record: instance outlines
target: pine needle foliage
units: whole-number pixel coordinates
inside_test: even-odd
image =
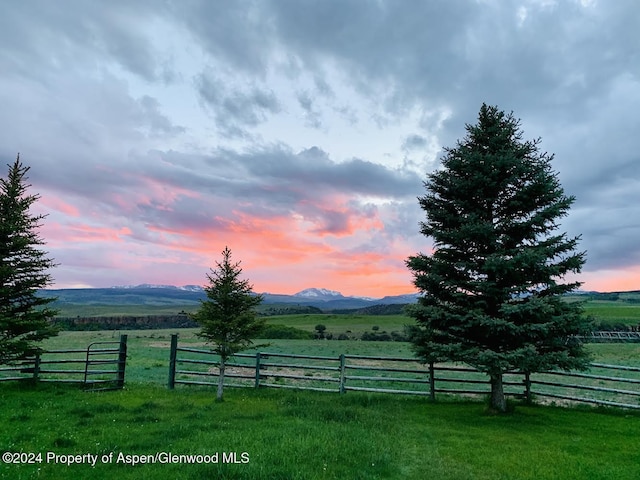
[[[221,262],[216,261],[216,269],[212,269],[207,275],[209,283],[205,288],[207,299],[201,302],[201,308],[191,317],[202,327],[198,335],[212,344],[212,350],[220,356],[217,400],[223,400],[223,386],[226,364],[234,354],[246,349],[253,345],[252,340],[264,329],[265,319],[257,316],[255,309],[262,301],[263,297],[252,292],[252,286],[247,279],[241,279],[242,269],[239,262],[232,263],[229,247],[224,248]]]
[[[0,178],[0,364],[9,364],[39,352],[38,342],[58,333],[49,321],[57,312],[47,306],[56,299],[43,296],[37,292],[51,283],[52,279],[48,271],[56,265],[40,247],[46,242],[36,233],[45,215],[31,215],[29,211],[31,207],[40,197],[36,194],[27,194],[29,186],[26,175],[30,168],[22,164],[18,155],[13,165],[7,165],[9,168],[7,178]]]
[[[580,272],[585,260],[585,252],[575,252],[579,240],[557,232],[559,218],[566,216],[575,198],[565,194],[551,165],[553,156],[539,150],[540,140],[524,141],[519,120],[495,107],[482,104],[477,125],[466,125],[467,136],[454,148],[446,149],[441,168],[429,175],[424,185],[427,193],[418,199],[427,219],[421,223],[421,233],[434,239],[433,253],[409,257],[407,265],[414,275],[414,283],[423,295],[409,312],[418,325],[413,330],[413,343],[417,355],[426,361],[454,361],[467,363],[487,373],[492,387],[491,408],[504,412],[506,408],[501,375],[510,370],[536,372],[551,369],[584,369],[589,359],[578,336],[590,330],[580,305],[563,301],[563,295],[579,287],[579,282],[564,281],[565,275]]]

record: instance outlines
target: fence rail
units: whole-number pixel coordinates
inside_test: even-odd
[[[415,358],[366,356],[358,355],[321,356],[261,352],[254,354],[236,354],[233,362],[226,364],[225,387],[289,388],[339,393],[357,391],[425,396],[433,400],[437,394],[476,395],[490,395],[490,385],[486,374],[469,367],[447,364],[423,364]],[[519,372],[509,372],[504,375],[503,384],[506,395],[531,401],[534,397],[538,398],[640,409],[640,368],[593,363],[589,372],[549,372],[530,374]],[[178,346],[178,336],[173,334],[171,343],[170,366],[168,387],[172,389],[177,385],[217,385],[219,358],[209,350]]]
[[[120,389],[124,387],[127,349],[127,335],[121,335],[120,341],[100,342],[94,342],[84,349],[49,350],[30,358],[22,359],[9,366],[0,367],[0,381],[30,381],[82,384],[86,390],[105,390]],[[73,358],[67,357],[73,354]]]
[[[627,366],[609,365],[597,363],[591,363],[591,373],[563,372],[546,372],[529,379],[531,394],[544,398],[544,397],[573,402],[578,402],[627,408],[640,409],[640,368]],[[578,396],[578,392],[589,392],[589,396]],[[568,383],[557,378],[574,380]],[[630,390],[629,384],[637,387]],[[620,376],[615,374],[621,372]]]
[[[640,332],[636,331],[595,331],[590,333],[592,334],[578,337],[586,342],[593,343],[613,343],[636,342],[640,342]]]

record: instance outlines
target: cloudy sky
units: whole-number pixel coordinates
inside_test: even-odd
[[[448,0],[258,0],[254,1],[164,0],[32,0],[4,2],[0,19],[0,156],[3,165],[13,161],[18,151],[30,170],[32,191],[41,195],[36,211],[48,215],[40,232],[58,266],[52,273],[58,288],[148,283],[203,284],[207,272],[227,244],[257,291],[292,293],[311,286],[338,290],[347,295],[380,296],[414,291],[403,260],[432,246],[417,230],[423,216],[415,198],[424,193],[424,176],[438,167],[442,149],[465,135],[464,123],[475,123],[482,102],[515,112],[527,139],[542,137],[542,149],[556,154],[553,164],[567,193],[578,197],[561,230],[582,237],[580,248],[588,252],[581,288],[605,291],[640,289],[640,8],[636,0]]]

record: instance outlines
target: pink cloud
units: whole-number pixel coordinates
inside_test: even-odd
[[[330,235],[341,237],[353,235],[356,231],[380,230],[384,229],[384,224],[380,219],[376,210],[371,208],[363,208],[350,202],[349,198],[342,196],[334,195],[325,197],[318,201],[305,200],[298,203],[297,209],[304,220],[310,223],[308,229],[309,233],[324,236]]]
[[[80,217],[80,211],[75,206],[65,202],[58,197],[51,195],[42,195],[39,201],[39,205],[46,208],[46,209],[56,211],[68,216],[76,217]]]
[[[70,223],[64,224],[57,222],[48,222],[43,225],[43,235],[46,239],[47,244],[54,246],[62,244],[75,243],[115,242],[122,242],[126,236],[131,235],[131,230],[127,227],[114,228],[94,226],[80,223]]]
[[[343,253],[338,245],[333,245],[317,235],[309,235],[308,229],[294,216],[257,217],[235,210],[229,218],[217,218],[216,226],[184,230],[150,225],[149,229],[159,234],[164,248],[189,254],[193,262],[201,265],[201,273],[189,283],[202,283],[209,268],[214,266],[225,246],[231,248],[234,258],[241,261],[246,274],[257,290],[281,293],[291,293],[313,285],[341,290],[349,294],[374,295],[383,296],[392,292],[404,293],[412,291],[410,275],[403,266],[402,261],[380,253]],[[376,218],[365,218],[360,224],[364,228],[381,227]]]

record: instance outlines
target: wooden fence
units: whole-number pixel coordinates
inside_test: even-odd
[[[225,387],[288,388],[340,393],[359,391],[398,394],[419,395],[435,400],[437,394],[470,395],[489,395],[490,389],[487,375],[472,368],[449,364],[423,364],[415,358],[366,356],[359,355],[319,356],[261,352],[254,354],[236,354],[231,362],[227,363],[225,375]],[[577,402],[640,409],[640,368],[598,364],[593,363],[589,372],[547,372],[528,375],[521,372],[510,372],[504,375],[504,389],[506,395],[530,401],[535,398],[548,399],[555,402]],[[168,388],[172,389],[177,385],[217,385],[218,357],[209,350],[178,346],[178,336],[172,334]]]
[[[48,382],[58,382],[82,384],[85,390],[107,390],[120,389],[124,387],[127,349],[127,335],[121,335],[119,341],[96,342],[92,343],[85,349],[57,350],[50,350],[31,358],[21,360],[12,365],[0,367],[0,382],[13,380],[22,381],[26,380]]]
[[[589,372],[562,372],[558,371],[535,374],[529,376],[525,375],[525,385],[527,386],[529,398],[533,395],[539,397],[572,402],[578,402],[627,408],[640,409],[640,368],[636,367],[591,363]]]

